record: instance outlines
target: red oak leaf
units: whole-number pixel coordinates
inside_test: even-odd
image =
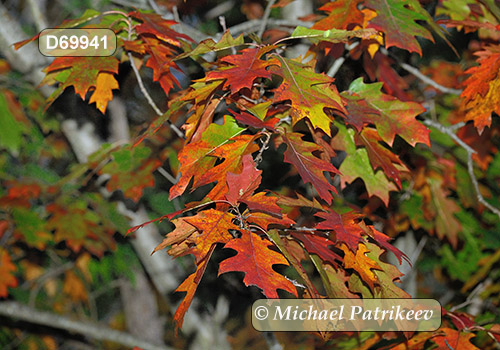
[[[288,261],[279,253],[270,249],[274,245],[266,239],[263,239],[253,232],[243,230],[241,238],[236,238],[229,241],[224,248],[229,248],[235,250],[238,254],[221,262],[219,268],[219,275],[227,272],[236,271],[240,271],[246,273],[243,281],[246,286],[254,285],[260,288],[267,298],[278,298],[277,289],[285,290],[297,297],[297,292],[292,282],[285,277],[273,270],[273,266],[278,264],[289,266]]]
[[[247,204],[249,210],[253,211],[257,211],[267,213],[271,215],[280,216],[281,214],[281,208],[277,204],[278,198],[273,196],[269,196],[264,192],[260,192],[242,200],[243,203]]]
[[[363,12],[358,8],[359,4],[363,2],[363,0],[338,0],[333,2],[329,2],[318,9],[327,12],[328,16],[315,23],[312,28],[320,30],[341,29],[347,29],[351,25],[363,25],[364,16]]]
[[[426,28],[415,22],[417,21],[427,21],[430,19],[419,11],[423,9],[417,1],[399,0],[366,0],[365,5],[376,12],[377,16],[369,21],[369,26],[382,32],[385,34],[385,40],[387,48],[394,46],[413,52],[418,52],[421,56],[421,49],[415,37],[420,36],[433,41],[432,35]]]
[[[188,254],[193,254],[196,259],[196,263],[198,263],[206,257],[209,250],[215,243],[225,243],[234,237],[229,232],[229,230],[239,230],[239,227],[233,224],[232,220],[236,217],[229,213],[212,209],[208,209],[200,212],[196,215],[192,217],[184,218],[185,221],[195,227],[198,231],[191,235],[186,239],[187,243],[192,247],[185,252]]]
[[[280,68],[273,68],[273,73],[280,75],[283,79],[281,85],[275,90],[274,101],[278,101],[291,100],[291,115],[293,124],[304,118],[308,118],[311,122],[314,128],[319,128],[324,131],[327,135],[331,135],[330,125],[333,118],[330,113],[325,112],[326,109],[334,110],[338,113],[343,114],[347,113],[343,105],[342,99],[333,83],[333,79],[323,74],[314,73],[314,62],[303,64],[297,61],[288,59],[278,56],[280,64]]]
[[[364,128],[362,132],[356,135],[356,143],[365,146],[371,164],[373,168],[373,170],[382,169],[388,178],[392,178],[401,190],[401,184],[400,173],[396,165],[397,165],[401,168],[405,168],[397,156],[391,151],[380,143],[381,139],[377,132],[375,130],[368,128]]]
[[[206,257],[197,267],[196,271],[186,278],[176,290],[176,292],[187,292],[177,309],[173,319],[175,323],[176,327],[176,333],[179,328],[182,328],[184,317],[194,297],[197,288],[205,271],[215,246],[212,246],[208,252]]]
[[[299,232],[292,232],[291,235],[296,239],[302,242],[307,252],[318,255],[322,260],[331,264],[336,267],[338,263],[342,261],[341,257],[330,249],[328,247],[336,244],[327,238],[319,235],[314,234],[310,234]]]
[[[476,61],[481,65],[466,70],[464,74],[471,74],[471,76],[463,82],[464,89],[461,95],[462,99],[462,104],[461,108],[465,111],[465,120],[474,120],[474,124],[480,134],[483,132],[484,128],[491,125],[491,114],[494,112],[500,115],[500,98],[498,92],[500,88],[500,45],[487,47],[485,50],[474,53],[480,58]]]
[[[18,283],[17,279],[13,274],[18,268],[13,264],[9,255],[6,250],[0,248],[0,298],[4,298],[8,296],[8,287],[13,287],[11,288],[17,287]]]
[[[247,222],[255,224],[266,230],[269,229],[269,225],[278,225],[286,227],[290,227],[296,223],[285,214],[279,215],[280,216],[274,215],[270,215],[266,213],[258,212],[252,212],[248,214]],[[247,213],[244,214],[247,215]]]
[[[276,63],[272,60],[261,60],[260,57],[266,53],[274,49],[274,46],[266,46],[258,48],[250,48],[242,50],[241,54],[226,56],[220,60],[231,65],[227,67],[223,66],[218,71],[212,71],[207,74],[207,80],[225,79],[224,88],[230,87],[231,93],[235,93],[244,88],[251,89],[255,79],[260,78],[271,79],[271,74],[266,68]]]
[[[407,141],[410,145],[415,146],[416,143],[420,142],[430,146],[429,134],[430,130],[414,118],[418,115],[426,110],[420,104],[413,102],[403,102],[389,95],[384,94],[380,91],[383,83],[364,84],[362,78],[358,78],[349,86],[349,91],[355,93],[359,96],[365,99],[369,107],[379,112],[371,114],[372,123],[376,125],[377,131],[381,137],[388,145],[392,146],[395,136],[398,135]]]
[[[344,266],[346,269],[351,268],[355,270],[363,281],[368,284],[371,290],[374,291],[375,287],[375,283],[378,283],[378,279],[375,274],[373,270],[382,270],[377,262],[373,260],[366,255],[369,251],[364,244],[360,244],[355,254],[345,245],[342,245],[341,248],[344,252]]]
[[[361,234],[364,232],[359,225],[355,222],[360,216],[360,215],[352,211],[341,215],[332,210],[328,212],[319,212],[314,215],[325,220],[317,224],[316,229],[323,230],[331,230],[335,232],[336,241],[344,242],[349,249],[356,253],[359,244],[362,240]]]
[[[298,133],[288,133],[282,135],[282,143],[286,144],[287,148],[284,154],[284,161],[294,165],[302,179],[306,183],[311,183],[318,193],[320,197],[330,204],[333,198],[329,191],[337,193],[335,187],[328,182],[323,173],[325,171],[338,174],[338,171],[332,164],[325,161],[314,156],[312,152],[320,151],[321,147],[313,143],[304,141],[302,139],[302,135]]]
[[[258,187],[261,181],[261,175],[262,171],[256,169],[256,165],[251,156],[248,154],[242,157],[242,170],[240,174],[228,173],[226,176],[228,191],[225,196],[228,201],[233,205],[236,205],[238,201],[240,201],[251,196]]]
[[[88,92],[93,91],[91,99],[89,103],[96,102],[98,109],[102,112],[106,111],[107,104],[112,98],[112,90],[118,88],[118,84],[113,75],[118,73],[118,67],[119,61],[113,56],[107,57],[58,57],[44,70],[47,75],[44,79],[43,83],[53,83],[60,82],[59,86],[47,100],[47,104],[46,108],[52,104],[57,97],[68,87],[73,86],[76,93],[85,101]],[[64,74],[59,74],[64,71]]]

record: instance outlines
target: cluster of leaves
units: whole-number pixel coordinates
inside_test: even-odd
[[[162,164],[178,178],[168,191],[170,202],[181,196],[191,199],[178,210],[128,230],[134,232],[153,221],[169,220],[175,227],[154,251],[166,249],[172,257],[194,256],[195,270],[176,290],[185,294],[173,318],[179,328],[215,250],[232,250],[234,255],[220,262],[217,273],[242,272],[245,286],[257,286],[266,298],[285,296],[324,298],[405,298],[410,296],[396,284],[403,274],[385,258],[392,253],[400,263],[409,257],[389,243],[391,237],[408,230],[436,236],[442,243],[439,253],[421,267],[461,281],[464,294],[486,279],[498,277],[498,218],[479,203],[475,187],[497,208],[500,157],[497,152],[499,124],[494,115],[500,113],[500,45],[494,43],[499,31],[498,9],[493,2],[460,1],[440,1],[436,13],[444,25],[477,33],[477,65],[466,70],[448,61],[434,62],[421,71],[442,85],[465,87],[460,96],[421,87],[409,77],[402,77],[395,64],[405,54],[424,54],[417,37],[433,41],[433,34],[451,46],[445,32],[417,0],[338,0],[321,6],[311,28],[297,27],[291,32],[264,42],[255,35],[233,37],[228,30],[217,40],[207,39],[199,43],[173,29],[175,22],[163,19],[160,15],[137,11],[86,12],[80,19],[63,23],[61,27],[100,27],[112,29],[118,36],[118,52],[112,57],[60,57],[47,66],[44,83],[58,86],[46,102],[45,109],[69,87],[104,114],[118,84],[119,63],[127,61],[136,68],[148,67],[168,99],[167,112],[157,117],[131,146],[107,146],[64,177],[35,178],[40,170],[16,174],[5,180],[0,202],[7,208],[0,222],[0,234],[39,250],[63,243],[74,255],[85,251],[99,257],[114,246],[113,232],[123,231],[123,222],[113,205],[96,192],[81,190],[82,182],[96,174],[110,176],[106,188],[138,203],[144,196],[144,188],[155,186],[153,172]],[[420,349],[432,342],[441,348],[476,348],[469,340],[478,332],[477,346],[490,345],[487,333],[498,339],[499,315],[491,312],[475,320],[471,315],[444,310],[443,328],[433,333],[372,335],[364,341],[371,346],[389,341],[393,349]],[[12,131],[0,140],[15,158],[32,126],[12,92],[3,90],[0,102]],[[360,72],[342,86],[320,70],[325,64],[346,54]],[[426,117],[435,114],[442,125],[456,124],[457,137],[476,151],[472,156],[478,169],[468,167],[466,150],[441,129],[430,131],[418,118]],[[0,297],[17,285],[12,249],[1,248]],[[178,80],[181,61],[204,70],[205,75],[183,90]],[[283,174],[294,186],[267,187],[265,167],[268,163],[287,170]],[[181,123],[184,137],[176,158],[159,151],[164,147],[174,153],[169,128]],[[309,41],[310,49],[303,57],[287,58],[287,48],[299,41]],[[481,292],[497,307],[500,303],[497,284],[492,283]],[[48,150],[42,144],[27,158]],[[328,340],[333,334],[319,334]],[[52,149],[49,158],[58,158]]]

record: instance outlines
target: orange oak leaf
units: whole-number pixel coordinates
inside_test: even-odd
[[[321,30],[340,29],[348,29],[349,26],[356,25],[363,25],[364,16],[363,12],[359,8],[359,6],[364,0],[338,0],[333,2],[329,2],[318,9],[328,13],[327,17],[320,20],[314,24],[312,28]]]
[[[321,151],[322,148],[313,143],[302,140],[302,135],[298,133],[289,133],[281,135],[282,143],[286,144],[287,148],[284,154],[284,161],[294,165],[305,184],[306,183],[311,183],[318,193],[321,198],[330,204],[333,198],[329,191],[337,193],[335,187],[328,182],[323,173],[325,171],[338,174],[338,170],[330,163],[318,158],[313,155],[313,152]]]
[[[223,145],[231,142],[230,139],[237,136],[242,133],[244,129],[239,127],[232,117],[226,116],[223,126],[212,123],[203,133],[200,140],[187,144],[178,154],[181,176],[179,180],[170,190],[170,200],[184,193],[192,178],[193,179],[192,190],[217,180],[218,182],[218,189],[227,187],[225,178],[227,173],[219,174],[213,172],[220,171],[220,167],[216,170],[213,169],[218,157],[212,156],[213,152]],[[240,158],[249,153],[253,152],[254,147],[249,145],[242,148],[243,154],[239,153],[235,150],[226,147],[225,152],[229,154],[232,158],[238,158],[238,153]],[[241,162],[238,163],[227,166],[227,171],[232,172],[240,172]],[[221,195],[220,199],[224,198]],[[210,171],[209,175],[206,174]]]
[[[150,159],[151,149],[146,147],[124,147],[124,148],[111,153],[114,161],[107,164],[100,170],[100,174],[107,174],[112,175],[105,187],[111,192],[121,190],[125,197],[132,199],[136,202],[142,197],[144,188],[149,187],[153,187],[155,183],[153,172],[162,164],[159,159]]]
[[[215,71],[208,72],[206,80],[210,80],[225,79],[224,88],[230,87],[231,93],[235,93],[244,88],[251,89],[254,81],[258,78],[271,78],[271,74],[266,68],[271,65],[276,64],[274,60],[261,60],[260,57],[275,48],[274,46],[265,46],[258,48],[250,48],[242,50],[241,54],[226,56],[220,60],[222,62],[230,64],[230,66],[224,66]]]
[[[216,157],[224,160],[201,175],[200,179],[200,183],[205,184],[217,181],[217,183],[213,189],[207,194],[207,197],[213,200],[223,199],[228,190],[226,180],[228,173],[241,173],[242,169],[242,160],[245,155],[248,155],[258,150],[259,148],[257,144],[253,142],[257,137],[256,135],[239,135],[229,139],[231,141],[212,150],[209,155],[211,157]]]
[[[113,56],[107,57],[58,57],[44,70],[47,74],[42,83],[61,83],[58,87],[47,100],[47,104],[46,108],[52,104],[57,97],[68,87],[73,86],[76,93],[85,101],[88,92],[94,89],[92,96],[92,102],[96,102],[100,111],[104,112],[108,102],[112,96],[112,89],[117,88],[116,84],[111,81],[114,79],[111,74],[117,74],[119,61]],[[98,82],[98,78],[101,73],[106,73],[110,75],[102,76]],[[93,96],[98,93],[100,96]]]
[[[337,241],[345,243],[347,247],[356,253],[358,249],[358,245],[362,240],[361,234],[364,233],[362,229],[356,222],[360,215],[352,211],[344,214],[339,214],[332,210],[328,212],[319,212],[314,215],[325,220],[317,224],[315,228],[319,230],[327,230],[335,232],[335,237]]]
[[[182,256],[187,254],[187,250],[190,248],[186,241],[187,238],[196,232],[196,228],[185,220],[187,218],[180,218],[170,221],[175,225],[175,229],[166,235],[166,238],[153,250],[152,254],[169,246],[172,247],[167,251],[170,256],[177,257]],[[152,222],[152,221],[140,225],[141,227],[148,224]],[[135,227],[131,229],[132,231]]]
[[[305,250],[309,253],[315,254],[319,256],[322,260],[329,263],[334,266],[337,266],[339,262],[342,262],[342,258],[328,247],[336,244],[326,237],[320,235],[307,233],[297,232],[292,232],[291,236],[300,241],[304,246]]]
[[[471,74],[471,76],[463,82],[464,89],[461,95],[462,99],[461,109],[465,111],[465,120],[472,120],[480,135],[485,127],[491,126],[491,115],[493,111],[500,116],[500,45],[489,47],[482,51],[476,53],[479,57],[478,62],[481,66],[469,68],[464,74]]]
[[[346,269],[351,268],[355,270],[359,275],[364,282],[369,286],[372,291],[375,289],[375,283],[378,283],[378,280],[373,270],[376,269],[381,270],[381,269],[378,263],[370,258],[366,255],[369,251],[364,244],[360,244],[355,254],[346,245],[342,245],[341,248],[344,252],[344,266]]]
[[[473,53],[480,58],[477,59],[478,66],[470,68],[463,73],[470,75],[462,84],[464,88],[461,94],[461,97],[467,100],[471,100],[478,94],[484,97],[490,89],[490,82],[496,79],[500,73],[500,45],[485,48],[484,50]]]
[[[281,85],[275,90],[274,101],[280,101],[291,100],[291,105],[290,114],[294,125],[303,118],[308,118],[314,128],[319,128],[324,131],[327,135],[331,136],[330,124],[333,118],[330,112],[326,112],[327,109],[336,111],[336,113],[343,114],[347,114],[342,99],[333,83],[333,79],[323,74],[314,73],[314,62],[304,64],[297,61],[277,56],[280,63],[280,68],[272,67],[273,73],[277,74],[283,78]]]
[[[18,286],[18,282],[16,278],[12,273],[17,271],[17,267],[12,263],[10,256],[6,250],[0,248],[0,298],[4,298],[8,296],[8,286],[13,288]]]
[[[232,249],[236,251],[237,255],[222,261],[219,267],[219,275],[227,272],[236,271],[240,271],[246,273],[243,281],[246,286],[254,285],[261,289],[264,295],[268,298],[278,298],[277,289],[282,289],[296,296],[298,295],[295,287],[292,282],[282,275],[273,270],[273,265],[284,265],[289,266],[288,262],[282,254],[268,248],[275,246],[269,240],[263,239],[256,234],[252,232],[244,230],[241,237],[230,240],[224,247]]]
[[[240,174],[228,173],[226,176],[228,191],[225,196],[228,201],[233,205],[237,205],[237,202],[250,197],[260,184],[262,171],[256,169],[256,165],[251,156],[248,154],[242,157],[242,170]]]
[[[60,198],[57,202],[46,205],[46,211],[51,215],[47,221],[46,230],[54,230],[54,240],[56,243],[63,242],[73,251],[77,253],[84,249],[98,256],[102,256],[107,249],[113,248],[115,243],[112,237],[115,231],[114,228],[107,227],[94,212],[88,209],[89,203],[83,200],[76,200],[72,198]]]
[[[234,238],[228,230],[239,230],[240,228],[232,223],[232,221],[236,217],[230,213],[220,211],[212,209],[210,209],[199,212],[196,216],[184,218],[185,221],[195,227],[198,231],[188,237],[186,241],[192,247],[185,253],[194,254],[197,264],[206,257],[208,252],[213,245],[217,243],[225,243]]]
[[[246,204],[251,211],[257,211],[270,214],[270,215],[281,216],[281,208],[277,204],[278,198],[273,196],[269,196],[266,192],[260,192],[255,194],[250,197],[242,199],[242,202]]]
[[[176,51],[166,45],[163,45],[161,41],[157,39],[145,36],[141,39],[145,42],[145,49],[147,54],[150,54],[145,65],[153,70],[153,81],[159,82],[166,95],[170,90],[176,86],[180,87],[180,84],[176,78],[171,72],[171,68],[175,69],[181,72],[182,71],[173,60]]]
[[[471,338],[475,337],[475,334],[470,332],[458,331],[450,328],[442,328],[438,329],[445,334],[433,336],[432,341],[435,342],[439,347],[439,349],[449,349],[451,348],[455,350],[479,350],[479,348],[472,344],[470,341]]]
[[[112,73],[102,72],[98,74],[96,82],[96,88],[89,101],[89,104],[96,102],[96,107],[104,114],[106,110],[108,102],[113,99],[112,89],[118,89],[119,87],[117,80],[114,77]]]
[[[187,292],[177,309],[174,315],[174,320],[176,327],[176,333],[179,328],[182,328],[184,317],[194,297],[197,288],[206,269],[208,262],[215,248],[215,244],[208,251],[205,259],[200,262],[197,266],[196,271],[186,278],[176,290],[176,292]]]

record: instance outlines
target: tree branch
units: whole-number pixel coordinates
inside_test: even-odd
[[[129,347],[140,347],[146,350],[175,350],[171,347],[155,345],[148,342],[142,339],[137,338],[127,333],[118,331],[104,326],[80,321],[75,321],[63,316],[34,309],[20,303],[12,301],[0,302],[0,315],[34,324],[50,327],[67,331],[71,333],[80,334],[101,341],[109,341]]]
[[[476,193],[477,200],[500,218],[500,210],[496,208],[486,201],[480,191],[478,181],[474,173],[474,165],[472,157],[473,154],[478,153],[456,135],[455,132],[456,128],[447,127],[435,121],[429,120],[425,120],[424,124],[435,128],[441,132],[448,135],[463,148],[467,151],[467,166],[469,175],[473,184],[474,189]]]
[[[444,93],[459,95],[462,93],[462,90],[451,88],[445,87],[439,84],[430,78],[423,74],[417,69],[408,64],[402,62],[398,64],[404,69],[425,83],[431,86]]]
[[[277,0],[269,0],[263,15],[258,33],[257,34],[258,37],[261,38],[266,28],[268,22],[272,7],[276,1]]]

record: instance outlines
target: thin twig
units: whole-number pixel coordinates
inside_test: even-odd
[[[445,87],[439,84],[430,78],[420,72],[419,70],[412,66],[403,62],[399,63],[399,65],[404,69],[425,83],[431,86],[444,93],[459,95],[462,93],[462,90],[451,88]]]
[[[252,20],[245,22],[239,24],[228,28],[232,35],[236,35],[242,33],[249,33],[253,32],[257,30],[261,27],[261,20]],[[269,18],[267,21],[267,25],[274,26],[282,26],[295,28],[297,26],[301,26],[308,27],[312,26],[313,22],[306,22],[298,20],[278,19]]]
[[[473,154],[478,153],[456,135],[455,132],[456,128],[447,127],[435,121],[429,120],[425,120],[424,124],[435,128],[441,132],[448,135],[463,148],[467,151],[467,166],[469,175],[475,191],[476,192],[477,200],[500,218],[500,210],[496,208],[486,201],[480,191],[478,181],[474,173],[474,163],[472,157]]]
[[[174,185],[177,183],[177,179],[175,178],[168,172],[162,167],[159,167],[157,170],[158,172],[170,182]]]
[[[261,38],[266,28],[269,18],[271,11],[271,9],[274,4],[276,0],[269,0],[263,15],[263,17],[261,20],[261,22],[259,30],[257,34],[258,37]]]
[[[155,0],[148,0],[148,2],[150,6],[153,10],[155,12],[158,14],[162,15],[163,14],[161,10],[157,4],[156,4]]]
[[[136,76],[140,89],[147,101],[153,109],[158,116],[164,115],[163,114],[163,113],[158,107],[155,103],[146,89],[136,65],[135,64],[132,54],[129,51],[128,55],[130,62],[132,68]]]
[[[359,42],[355,42],[353,43],[345,46],[345,48],[348,52],[346,56],[342,56],[337,59],[333,64],[329,70],[328,69],[327,75],[331,77],[334,77],[338,71],[345,61],[349,54],[349,51],[359,45]]]
[[[35,23],[38,31],[42,31],[48,27],[46,18],[40,9],[39,5],[39,1],[32,0],[28,0],[28,3]]]
[[[158,345],[152,344],[142,339],[137,338],[127,333],[114,330],[100,324],[94,324],[86,322],[75,321],[63,316],[47,312],[40,311],[17,302],[10,301],[0,302],[0,315],[15,319],[21,320],[27,322],[63,330],[73,333],[80,334],[98,340],[105,341],[109,341],[129,347],[139,347],[150,350],[173,350],[175,349],[164,345]]]
[[[150,105],[158,116],[162,116],[164,114],[158,107],[146,89],[139,71],[136,66],[131,52],[128,52],[128,56],[130,63],[135,75],[139,85],[141,91]],[[172,123],[168,121],[170,127],[179,137],[184,138],[184,134],[177,126]],[[129,31],[128,36],[130,41],[132,32],[131,23],[129,20]]]
[[[455,312],[455,311],[464,307],[467,306],[473,302],[476,295],[484,289],[484,285],[483,283],[479,283],[469,295],[464,302],[458,305],[453,306],[449,311],[451,312]]]

